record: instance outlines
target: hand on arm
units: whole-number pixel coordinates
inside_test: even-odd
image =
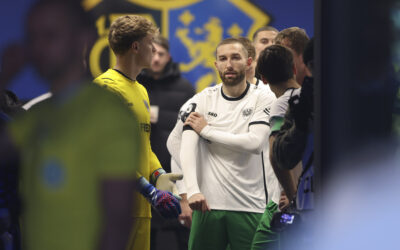
[[[187,118],[184,124],[184,125],[188,125],[191,126],[196,133],[200,134],[204,127],[208,125],[207,121],[205,120],[204,116],[196,112],[192,112]]]

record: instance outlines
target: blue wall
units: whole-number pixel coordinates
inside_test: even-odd
[[[266,13],[272,19],[270,24],[280,30],[292,26],[298,26],[305,29],[310,36],[314,35],[313,17],[314,13],[313,0],[253,0],[249,1]],[[0,29],[2,33],[0,37],[0,55],[2,55],[5,48],[11,43],[23,43],[25,15],[30,5],[36,0],[13,0],[4,5],[0,9]],[[33,69],[27,64],[16,76],[7,87],[13,91],[22,99],[27,100],[47,91],[48,87],[40,77],[36,75]],[[246,21],[242,21],[246,27]],[[3,63],[3,57],[0,62]],[[222,1],[218,1],[220,5]]]
[[[297,26],[305,29],[307,33],[310,37],[314,35],[314,0],[253,0],[252,2],[258,6],[262,9],[267,13],[272,16],[272,21],[270,25],[274,26],[279,30],[294,26]]]

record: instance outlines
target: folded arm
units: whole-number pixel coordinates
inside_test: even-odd
[[[244,151],[250,153],[256,154],[260,154],[266,141],[269,132],[269,124],[265,122],[254,122],[249,124],[249,129],[247,133],[237,134],[232,133],[219,130],[207,124],[207,123],[203,116],[197,113],[192,113],[188,118],[185,123],[185,124],[189,125],[199,134],[204,138],[209,140],[213,142],[221,144],[231,149],[235,150]]]

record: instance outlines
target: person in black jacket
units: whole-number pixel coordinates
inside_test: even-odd
[[[151,141],[152,149],[159,159],[162,166],[167,172],[171,172],[170,161],[170,155],[166,147],[166,141],[175,124],[180,107],[190,98],[195,94],[194,89],[190,82],[181,76],[178,64],[172,61],[169,51],[169,45],[168,40],[162,37],[158,37],[153,41],[156,51],[153,57],[151,65],[151,69],[146,69],[142,71],[137,80],[145,86],[148,92],[151,105]]]
[[[190,98],[195,94],[195,90],[190,82],[181,76],[178,64],[173,61],[169,52],[169,43],[166,38],[159,36],[154,39],[154,46],[156,50],[153,57],[150,69],[144,69],[136,79],[147,89],[151,105],[150,109],[151,129],[151,135],[150,137],[152,149],[157,156],[162,166],[167,172],[171,172],[171,157],[167,149],[166,144],[169,134],[174,128],[180,107]],[[182,250],[187,249],[188,245],[189,230],[175,220],[166,221],[157,214],[153,212],[151,231],[151,250],[164,249],[177,249]],[[175,242],[171,240],[165,241],[162,246],[157,243],[157,239],[169,237],[168,231],[175,232],[176,238]],[[183,199],[181,202],[182,211],[186,213],[191,213],[190,209]],[[169,241],[170,245],[164,243]]]
[[[309,249],[312,241],[312,226],[315,221],[314,204],[314,163],[313,159],[314,145],[314,132],[312,124],[314,120],[314,106],[313,102],[314,94],[314,82],[312,77],[306,76],[303,81],[300,95],[295,95],[288,100],[289,108],[286,113],[283,124],[275,136],[270,157],[271,161],[274,161],[276,165],[275,172],[279,172],[278,176],[287,175],[287,170],[293,169],[301,160],[303,169],[299,178],[292,185],[297,186],[295,196],[289,198],[291,201],[289,206],[274,215],[271,223],[275,230],[281,228],[287,228],[281,235],[281,248],[289,250],[294,249],[298,250]],[[308,71],[312,74],[313,70],[314,60],[313,52],[314,48],[313,38],[306,46],[303,55],[303,59]],[[282,223],[283,217],[288,215],[294,216],[300,214],[301,218],[292,217],[293,220],[288,224]],[[281,178],[280,182],[284,188],[290,186],[288,182],[289,178]],[[294,224],[291,226],[285,227],[290,224]]]

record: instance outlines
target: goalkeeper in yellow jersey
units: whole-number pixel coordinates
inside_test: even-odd
[[[169,218],[177,218],[181,211],[175,185],[175,180],[182,179],[182,175],[168,174],[163,170],[159,161],[151,149],[150,142],[150,105],[148,95],[146,90],[141,84],[136,81],[136,77],[140,73],[142,69],[150,67],[155,48],[153,45],[153,37],[159,33],[158,28],[148,20],[140,16],[134,15],[126,15],[118,18],[111,24],[108,37],[110,46],[116,56],[116,64],[114,68],[107,71],[95,79],[94,82],[121,96],[132,110],[138,121],[140,129],[140,137],[142,152],[142,159],[139,165],[137,185],[139,193],[135,194],[138,202],[136,202],[133,217],[134,223],[128,247],[129,250],[137,249],[144,250],[150,249],[150,224],[151,212],[150,203],[163,216]]]

